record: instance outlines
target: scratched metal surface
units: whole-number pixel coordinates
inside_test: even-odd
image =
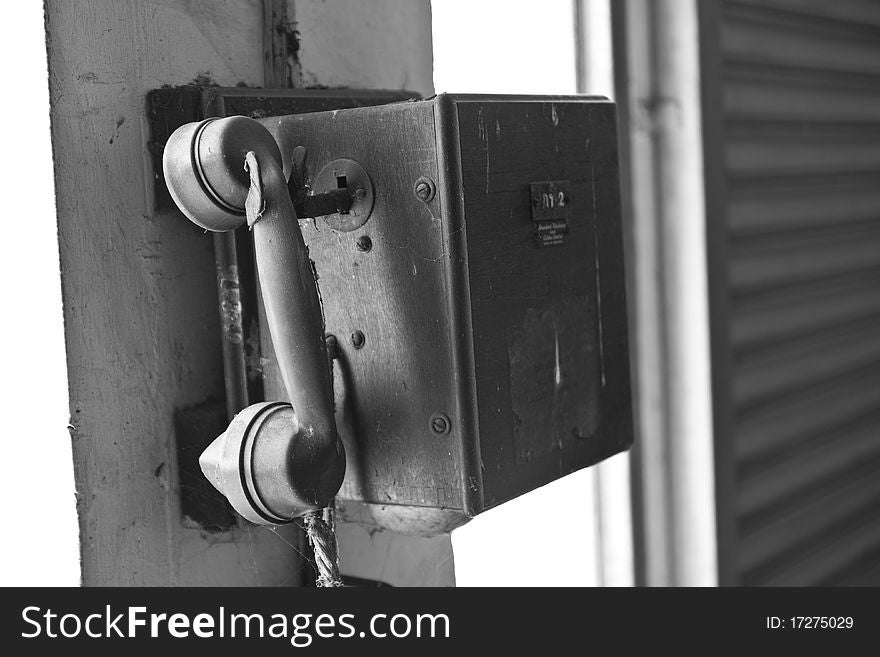
[[[624,449],[632,442],[622,243],[618,188],[614,105],[598,100],[553,99],[501,103],[488,97],[460,98],[455,104],[460,153],[464,219],[466,230],[484,504],[487,508]],[[539,248],[535,242],[536,227],[530,212],[530,184],[543,181],[569,181],[571,198],[567,232],[561,244]]]
[[[461,509],[471,515],[629,447],[632,441],[627,340],[614,107],[605,100],[586,98],[529,98],[440,97],[429,100],[264,121],[286,152],[297,145],[307,146],[306,179],[312,179],[331,159],[348,158],[359,162],[372,176],[376,199],[372,216],[362,228],[346,233],[332,231],[322,219],[300,221],[314,260],[324,304],[327,332],[336,336],[342,352],[335,371],[338,424],[347,448],[348,470],[339,498],[395,507]],[[537,248],[530,208],[530,183],[566,179],[573,198],[562,245]],[[412,187],[421,175],[437,183],[437,194],[428,204],[417,200]],[[452,430],[444,436],[432,432],[429,421],[437,412],[450,416]],[[267,385],[275,394],[270,344],[263,344]],[[356,349],[349,338],[356,330],[365,333],[364,347]],[[359,251],[356,245],[366,235],[374,245],[369,252]]]
[[[291,134],[307,149],[306,176],[310,182],[328,162],[342,157],[358,161],[371,176],[376,196],[371,217],[361,228],[350,232],[335,232],[321,219],[300,221],[315,266],[324,306],[327,333],[337,336],[341,355],[334,365],[338,424],[347,452],[347,473],[339,498],[381,504],[461,509],[460,433],[436,435],[429,424],[434,413],[454,415],[455,385],[446,312],[447,289],[442,225],[438,198],[426,204],[417,199],[412,188],[421,175],[438,180],[433,114],[431,103],[401,103],[382,107],[319,113],[284,119],[284,127],[271,128],[283,145]],[[354,348],[350,335],[359,330],[366,336],[362,349]],[[369,235],[373,248],[366,253],[357,249],[357,240]]]

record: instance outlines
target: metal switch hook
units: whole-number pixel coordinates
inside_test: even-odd
[[[344,449],[335,424],[321,309],[314,275],[284,174],[280,149],[269,131],[257,122],[245,117],[228,117],[183,125],[170,136],[163,155],[163,168],[169,190],[178,207],[191,221],[212,232],[234,230],[247,220],[253,231],[256,260],[266,313],[278,364],[292,405],[280,402],[255,403],[236,415],[225,432],[212,443],[200,457],[200,465],[205,475],[243,517],[259,524],[279,524],[326,506],[339,490],[345,473]]]

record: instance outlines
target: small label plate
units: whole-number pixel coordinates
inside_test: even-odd
[[[568,221],[570,214],[570,183],[566,181],[547,181],[530,184],[530,197],[531,217],[535,225],[535,239],[538,247],[556,246],[564,243],[568,232]]]

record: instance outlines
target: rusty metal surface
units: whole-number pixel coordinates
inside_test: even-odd
[[[343,234],[317,222],[304,230],[320,280],[328,331],[338,336],[341,353],[336,376],[338,419],[351,459],[341,498],[385,506],[447,508],[471,515],[628,447],[632,440],[631,414],[614,106],[605,100],[584,98],[441,97],[436,100],[264,121],[287,153],[305,142],[312,172],[341,156],[361,162],[376,185],[375,215],[358,230]],[[534,225],[562,220],[566,225],[565,238],[549,250],[536,248]],[[564,209],[532,207],[532,183],[541,191],[562,193]]]
[[[441,117],[455,127],[453,148],[458,148],[462,224],[467,234],[465,251],[452,253],[452,258],[466,258],[482,488],[478,505],[490,507],[627,448],[632,442],[632,426],[615,109],[606,99],[581,97],[530,97],[452,96]],[[535,225],[548,221],[565,221],[564,239],[547,249],[535,240]],[[563,195],[564,207],[533,207],[533,184],[544,183],[539,190]]]
[[[221,327],[221,342],[223,354],[224,386],[228,420],[249,404],[249,396],[245,347],[245,337],[239,268],[234,234],[230,232],[212,234],[218,295],[218,304]]]
[[[438,201],[424,203],[413,191],[419,177],[437,178],[433,109],[430,103],[404,103],[380,107],[294,117],[265,122],[287,152],[295,143],[307,147],[307,180],[333,161],[343,157],[360,163],[375,186],[375,201],[369,221],[355,231],[334,231],[324,221],[310,222],[303,231],[315,265],[325,309],[326,331],[338,337],[339,358],[336,362],[337,421],[346,446],[349,469],[339,497],[389,505],[461,508],[461,472],[457,449],[463,435],[455,430],[440,436],[432,429],[432,417],[439,413],[455,416],[455,373],[449,356],[452,342],[445,310],[447,299],[443,224]],[[370,238],[370,249],[358,248],[365,236]]]
[[[285,93],[237,89],[206,91],[205,107],[216,114],[231,111],[259,118],[280,144],[286,173],[296,170],[297,184],[311,184],[318,172],[334,159],[348,158],[363,166],[374,186],[374,206],[368,222],[347,232],[333,230],[324,220],[300,221],[318,277],[328,334],[336,336],[335,387],[337,422],[348,454],[348,471],[340,493],[342,502],[364,502],[377,524],[412,531],[444,531],[483,510],[627,448],[633,442],[614,105],[597,97],[543,97],[441,96],[427,101],[273,118],[298,102]],[[264,337],[260,362],[268,397],[283,398],[272,346]],[[565,208],[532,206],[533,191],[562,194]],[[564,227],[553,227],[542,249],[537,227],[563,221]]]
[[[340,158],[327,163],[310,182],[310,192],[319,196],[345,190],[350,196],[352,200],[350,207],[340,212],[327,213],[321,218],[329,227],[342,232],[357,230],[367,222],[371,214],[374,200],[374,188],[369,176],[360,164],[348,158]]]

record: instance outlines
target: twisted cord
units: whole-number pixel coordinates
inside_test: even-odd
[[[334,511],[332,506],[319,511],[310,512],[303,516],[303,522],[309,542],[313,549],[318,572],[316,583],[317,587],[339,587],[343,586],[339,569],[339,562],[335,526]]]

